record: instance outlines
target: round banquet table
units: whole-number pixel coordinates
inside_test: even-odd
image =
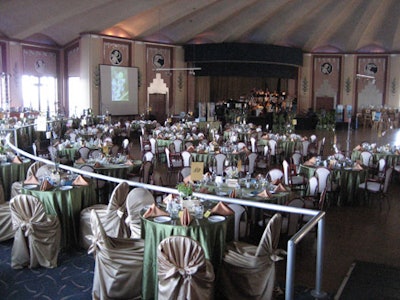
[[[95,193],[93,185],[87,186],[75,186],[67,190],[62,190],[62,187],[55,187],[54,189],[47,191],[40,191],[38,185],[34,188],[29,188],[23,187],[21,193],[36,196],[43,204],[47,214],[53,215],[57,215],[59,219],[62,228],[61,247],[71,248],[79,246],[79,231],[80,213],[82,209],[95,204]]]
[[[194,162],[204,162],[204,166],[209,166],[214,163],[214,158],[217,153],[215,152],[197,152],[195,151],[190,153]],[[242,152],[228,153],[224,153],[226,156],[226,160],[233,162],[235,165],[240,160],[244,163],[246,159],[246,154],[243,150]]]
[[[357,199],[357,192],[359,184],[363,182],[367,176],[368,170],[365,169],[361,170],[356,170],[352,168],[346,168],[342,167],[340,168],[335,168],[331,170],[331,180],[339,184],[339,192],[337,202],[338,205],[351,205],[356,203]],[[310,166],[300,165],[300,169],[299,173],[304,175],[309,178],[314,175],[316,166]]]
[[[143,263],[142,295],[143,299],[156,299],[158,292],[157,265],[157,248],[160,242],[167,237],[175,235],[188,236],[199,242],[203,248],[206,259],[211,260],[215,271],[221,262],[225,249],[226,242],[232,240],[234,235],[234,217],[227,217],[224,221],[216,222],[210,222],[207,218],[199,219],[192,219],[190,226],[181,226],[179,219],[171,221],[167,223],[159,223],[154,221],[154,218],[148,218],[148,219],[141,217],[141,231],[142,237],[145,241],[145,247]]]
[[[380,160],[378,159],[384,158],[386,162],[387,166],[394,166],[398,164],[400,160],[400,155],[395,153],[383,152],[372,152],[373,158],[373,162],[376,163]],[[361,160],[361,151],[355,150],[353,150],[351,156],[352,161]]]
[[[12,183],[25,180],[27,171],[32,161],[28,159],[23,159],[21,163],[11,163],[9,162],[0,164],[0,176],[1,182],[3,186],[5,201],[9,201],[11,193],[11,187]]]

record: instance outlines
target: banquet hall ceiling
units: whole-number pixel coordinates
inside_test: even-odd
[[[210,0],[42,0],[0,0],[0,35],[10,39],[51,43],[63,46],[77,38],[83,33],[109,34],[137,40],[178,45],[197,43],[221,43],[228,42],[268,44],[300,48],[306,52],[395,52],[400,50],[400,19],[398,15],[400,8],[400,1],[395,0]]]

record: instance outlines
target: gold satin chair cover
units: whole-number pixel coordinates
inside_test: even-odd
[[[224,257],[220,273],[220,281],[219,285],[220,293],[227,299],[263,299],[267,300],[272,299],[272,295],[275,283],[275,262],[281,259],[279,255],[285,251],[277,249],[279,241],[281,228],[282,218],[280,214],[275,214],[268,223],[258,246],[235,241],[227,246],[227,250]]]
[[[215,277],[212,264],[205,258],[204,252],[200,244],[196,241],[188,237],[182,236],[172,236],[165,239],[159,244],[157,252],[158,276],[158,300],[177,299],[189,299],[193,300],[214,299],[214,281]]]
[[[4,191],[2,183],[0,181],[0,242],[3,241],[10,239],[14,237],[15,231],[13,227],[11,216],[10,206],[9,205],[9,201],[5,201]]]
[[[28,179],[30,176],[35,175],[36,177],[36,173],[39,168],[44,165],[44,163],[40,161],[36,161],[30,165],[27,171],[25,179]],[[12,198],[20,194],[21,194],[21,190],[23,186],[23,181],[18,181],[11,184],[11,198]]]
[[[40,266],[50,268],[57,267],[57,261],[60,248],[61,230],[60,224],[57,216],[50,215],[46,215],[45,209],[40,200],[31,195],[18,195],[10,200],[10,205],[12,221],[15,231],[16,229],[11,255],[11,264],[12,268],[19,269],[27,266],[31,268]]]
[[[80,214],[80,244],[84,249],[88,249],[92,242],[87,237],[92,235],[91,222],[91,211],[95,209],[99,217],[108,236],[125,238],[129,237],[129,230],[125,223],[125,220],[127,216],[126,209],[126,199],[129,192],[130,188],[127,182],[120,182],[114,189],[110,197],[108,205],[102,204],[97,204],[83,209]]]
[[[89,254],[93,253],[95,257],[95,263],[92,294],[92,299],[141,299],[143,265],[144,245],[144,240],[138,239],[112,238],[107,235],[99,218],[96,211],[92,209],[91,214],[91,225],[93,234],[91,238],[92,243],[88,251]]]
[[[129,226],[131,234],[130,237],[133,238],[141,238],[141,226],[140,211],[147,206],[150,206],[155,203],[154,197],[152,193],[148,190],[144,188],[133,188],[129,193],[127,197],[126,203],[128,215],[126,219],[126,224]]]

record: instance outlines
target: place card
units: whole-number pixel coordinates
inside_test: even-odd
[[[226,183],[228,187],[236,187],[238,183],[238,179],[226,179]]]

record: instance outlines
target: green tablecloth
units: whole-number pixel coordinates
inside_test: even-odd
[[[228,217],[225,221],[212,223],[205,218],[198,220],[193,220],[190,226],[181,226],[179,220],[176,220],[176,226],[170,223],[160,223],[154,222],[152,218],[148,219],[142,218],[142,238],[145,239],[145,248],[143,266],[143,278],[142,299],[157,299],[158,288],[157,271],[157,248],[160,242],[167,237],[174,235],[179,235],[188,236],[198,241],[201,245],[204,251],[205,257],[211,261],[216,271],[221,262],[225,249],[225,243],[233,238],[234,226],[234,217]]]
[[[25,180],[27,170],[31,164],[31,160],[25,158],[21,164],[13,163],[4,163],[0,164],[0,179],[3,186],[5,201],[9,201],[11,193],[11,186],[13,182]]]
[[[51,215],[58,215],[62,230],[61,247],[75,247],[79,246],[79,231],[80,213],[82,209],[92,205],[96,202],[95,194],[93,185],[89,186],[81,187],[74,187],[69,190],[60,190],[59,188],[49,191],[41,191],[37,189],[30,189],[22,188],[21,193],[35,196],[43,203],[47,213]]]
[[[302,149],[302,142],[301,140],[291,141],[293,140],[288,140],[282,141],[284,140],[278,140],[277,143],[277,147],[276,152],[282,151],[285,158],[290,158],[293,153],[297,150],[301,151]],[[268,145],[268,139],[259,139],[257,144],[264,145]]]
[[[196,152],[192,152],[191,154],[193,162],[204,162],[205,168],[205,170],[207,166],[211,166],[214,162],[214,158],[216,154],[215,152],[201,153]],[[239,160],[241,160],[243,165],[246,159],[246,154],[245,152],[241,152],[239,153],[233,153],[225,154],[226,156],[226,160],[230,161],[231,162],[235,165],[237,164]]]
[[[400,160],[400,155],[392,153],[386,153],[374,152],[372,153],[373,157],[373,162],[376,163],[377,163],[380,158],[384,158],[386,162],[387,166],[393,166],[397,165]],[[351,156],[351,158],[353,161],[360,160],[361,151],[353,150]]]

